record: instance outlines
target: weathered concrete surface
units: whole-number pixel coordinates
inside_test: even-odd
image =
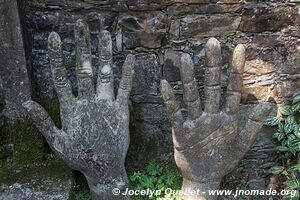
[[[0,39],[1,37],[0,46],[0,77],[2,80],[3,90],[2,94],[5,93],[5,102],[6,106],[2,114],[3,114],[11,120],[15,120],[23,116],[24,116],[24,111],[21,105],[23,102],[30,99],[30,83],[26,66],[26,60],[25,56],[22,32],[19,16],[18,9],[17,0],[2,0],[0,3]]]
[[[187,109],[187,117],[184,117],[170,84],[165,80],[161,80],[161,91],[168,116],[172,124],[172,134],[174,146],[174,155],[176,163],[182,174],[183,178],[182,190],[187,191],[188,189],[201,190],[200,194],[183,194],[184,200],[215,200],[219,196],[212,196],[208,195],[208,190],[219,189],[221,180],[235,168],[253,144],[257,134],[263,126],[263,120],[269,115],[271,108],[270,103],[260,103],[248,111],[243,122],[238,114],[243,84],[243,75],[245,63],[245,46],[238,44],[233,53],[231,71],[225,97],[225,104],[221,107],[221,86],[221,78],[220,74],[221,70],[221,48],[219,42],[214,38],[210,38],[205,46],[206,63],[204,84],[205,86],[205,93],[204,98],[200,99],[196,80],[194,74],[194,68],[192,60],[189,54],[182,54],[180,65],[180,72],[183,85],[183,100]],[[201,101],[204,102],[202,107]]]
[[[8,168],[2,167],[0,171],[0,200],[42,200],[46,199],[57,200],[68,200],[73,194],[75,181],[73,175],[72,171],[63,162],[52,155],[51,156],[52,160],[48,154],[49,158],[50,159],[43,162],[38,163],[38,165],[34,166],[17,168],[15,167]]]
[[[41,200],[47,199],[48,200],[68,200],[72,191],[72,181],[70,180],[54,179],[36,180],[32,179],[31,181],[24,183],[15,183],[11,185],[1,185],[0,188],[0,200],[11,200],[15,199],[22,200],[26,200],[30,199]]]
[[[119,199],[129,199],[129,196],[120,194],[116,195],[111,191],[116,188],[123,191],[130,186],[125,168],[125,160],[129,145],[129,111],[128,104],[132,86],[135,58],[133,54],[128,55],[122,67],[122,76],[117,91],[117,95],[114,94],[114,77],[112,69],[112,42],[110,33],[104,29],[98,34],[99,42],[98,46],[99,58],[98,63],[99,67],[98,71],[97,84],[94,84],[94,79],[92,65],[92,59],[90,33],[89,28],[86,22],[80,19],[76,21],[74,29],[76,44],[76,60],[77,96],[73,94],[71,86],[64,63],[64,59],[62,51],[62,42],[60,36],[55,32],[51,32],[48,38],[48,44],[49,58],[53,81],[60,105],[60,112],[62,125],[61,129],[57,127],[45,109],[35,101],[26,101],[23,104],[36,126],[46,139],[51,149],[73,169],[81,172],[86,178],[90,189],[91,195],[94,200]]]
[[[2,83],[2,81],[0,78],[0,111],[1,113],[4,108],[5,104],[5,98],[4,91]]]

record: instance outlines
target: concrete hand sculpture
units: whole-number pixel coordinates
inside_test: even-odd
[[[132,86],[132,82],[134,59],[134,55],[128,55],[123,66],[123,72],[116,99],[114,97],[113,75],[111,66],[112,64],[112,41],[109,31],[102,31],[99,35],[99,71],[96,88],[94,85],[91,61],[91,54],[89,30],[85,22],[78,20],[75,26],[76,54],[76,66],[78,90],[78,97],[73,95],[64,65],[61,40],[58,34],[52,31],[48,39],[48,44],[50,63],[56,91],[59,99],[62,124],[62,129],[57,128],[47,113],[38,103],[31,101],[27,101],[23,105],[29,113],[35,124],[44,136],[54,152],[62,158],[70,167],[83,173],[87,179],[93,199],[97,200],[106,199],[129,199],[125,196],[115,196],[111,193],[113,188],[119,188],[121,192],[127,187],[128,181],[124,165],[125,159],[129,144],[129,115],[128,102]]]
[[[268,103],[260,103],[250,112],[245,124],[239,123],[238,111],[243,84],[243,73],[245,62],[245,49],[243,45],[238,45],[234,51],[232,61],[232,67],[226,94],[226,102],[224,108],[220,108],[221,91],[220,82],[220,72],[221,50],[220,43],[214,38],[210,38],[205,47],[206,58],[204,108],[202,112],[200,99],[194,74],[193,62],[188,54],[183,54],[181,58],[181,76],[183,84],[183,99],[187,109],[187,118],[184,119],[178,103],[175,98],[172,88],[166,80],[161,80],[161,92],[172,126],[172,131],[175,161],[183,176],[183,182],[182,186],[183,192],[190,190],[201,191],[198,195],[184,193],[184,199],[191,200],[217,199],[217,197],[208,195],[207,190],[212,189],[219,189],[221,179],[234,168],[249,149],[253,143],[256,135],[262,127],[262,120],[267,117],[271,108]]]

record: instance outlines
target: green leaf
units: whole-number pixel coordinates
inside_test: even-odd
[[[294,146],[298,146],[300,142],[300,138],[298,138],[295,136],[294,135],[293,139],[290,140],[290,144]],[[292,133],[291,135],[293,135]]]
[[[130,181],[135,182],[139,180],[141,176],[141,172],[134,172],[134,174],[129,176]]]
[[[294,124],[296,121],[294,116],[292,115],[289,116],[285,119],[285,123]]]
[[[296,155],[297,149],[293,148],[291,148],[289,149],[292,154],[295,155]]]
[[[297,180],[297,178],[293,178],[295,179],[291,180],[287,187],[289,190],[293,190],[298,189],[300,188],[300,180]]]
[[[290,107],[292,106],[286,105],[288,106],[284,106],[281,111],[282,114],[287,116],[292,114],[293,112],[292,108]]]
[[[300,111],[300,102],[298,102],[298,103],[293,105],[292,108],[293,112],[297,112]]]
[[[141,181],[142,185],[146,188],[149,188],[150,189],[154,187],[153,183],[153,179],[154,178],[150,177],[145,176],[142,181],[142,183]]]
[[[162,169],[159,165],[154,162],[152,162],[148,165],[147,169],[147,173],[152,176],[157,176],[161,174],[163,170]]]
[[[289,151],[289,148],[285,146],[277,146],[276,149],[281,152],[284,152]]]
[[[299,102],[300,102],[300,95],[295,95],[297,96],[293,97],[293,104],[295,104]]]
[[[289,134],[287,135],[288,141],[293,142],[294,142],[294,141],[296,138],[297,137],[293,134]]]
[[[293,124],[286,123],[284,126],[284,132],[287,134],[291,133],[294,129],[294,128]]]
[[[283,132],[284,134],[284,124],[280,122],[278,124],[278,132]]]
[[[300,171],[300,162],[299,164],[291,165],[293,166],[289,167],[289,169],[287,170],[292,171]]]
[[[293,94],[293,104],[300,102],[300,90],[299,90]]]
[[[293,97],[299,95],[300,95],[300,89],[296,91],[293,95]]]
[[[281,132],[276,132],[275,134],[274,132],[273,138],[278,139],[276,140],[280,141],[284,138],[285,134]]]
[[[170,176],[166,177],[166,185],[171,186],[174,182],[173,177],[168,177]]]
[[[275,126],[279,124],[280,121],[281,120],[276,117],[272,117],[270,118],[269,118],[265,120],[264,120],[263,124],[267,126]]]
[[[280,166],[274,166],[270,168],[269,171],[271,174],[277,175],[284,171],[286,169],[284,167]]]
[[[299,135],[298,134],[300,130],[300,126],[296,123],[295,122],[293,131],[295,135]]]

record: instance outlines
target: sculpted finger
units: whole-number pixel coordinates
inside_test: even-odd
[[[83,20],[79,19],[76,23],[75,25],[75,29],[76,51],[76,67],[78,86],[78,94],[79,98],[84,97],[82,98],[87,98],[93,95],[94,93],[93,74],[92,70],[91,53],[90,37],[89,33],[89,29],[87,25]]]
[[[37,103],[33,101],[27,101],[22,104],[29,114],[29,115],[33,121],[36,126],[46,139],[50,146],[53,144],[55,135],[57,135],[57,134],[59,130],[55,125],[54,123],[48,114],[42,106]]]
[[[175,96],[170,85],[169,84],[166,80],[162,80],[160,90],[161,88],[161,92],[168,116],[169,117],[173,127],[174,129],[181,127],[182,123],[184,122],[182,114],[180,108],[179,103],[176,101]]]
[[[230,114],[233,114],[237,112],[239,107],[242,92],[243,86],[243,74],[245,62],[245,49],[244,45],[238,44],[233,53],[231,73],[229,79],[229,83],[227,89],[227,94],[225,107],[225,111]]]
[[[196,81],[195,79],[194,72],[194,68],[192,60],[189,54],[183,54],[181,58],[181,66],[180,71],[183,84],[183,99],[185,104],[186,104],[188,112],[188,116],[190,119],[194,119],[198,118],[201,114],[202,110],[201,109],[201,103]]]
[[[132,87],[132,80],[134,72],[134,65],[135,59],[134,55],[130,54],[129,54],[126,59],[124,63],[122,72],[122,76],[119,87],[117,97],[117,103],[122,106],[127,106],[131,91]]]
[[[99,41],[98,47],[99,55],[99,68],[97,84],[97,99],[113,99],[114,97],[114,93],[113,95],[114,90],[113,81],[112,62],[112,42],[110,33],[105,30],[100,32],[98,37]]]
[[[265,102],[266,103],[261,103],[255,106],[253,110],[251,112],[248,118],[244,127],[242,128],[241,135],[239,138],[241,139],[241,143],[245,150],[248,150],[251,146],[253,143],[258,132],[259,132],[263,125],[263,120],[265,120],[268,116],[270,113],[272,108],[271,103]]]
[[[73,98],[72,90],[70,85],[69,78],[68,80],[66,69],[64,65],[63,58],[62,48],[60,36],[55,32],[51,32],[48,38],[48,44],[49,58],[52,74],[53,79],[55,87],[61,107],[64,108]]]
[[[220,44],[218,40],[214,38],[210,38],[205,46],[206,63],[205,76],[204,83],[205,81],[205,106],[204,110],[205,112],[214,114],[219,112],[220,108],[221,89],[220,85],[220,81],[221,59],[221,48]]]

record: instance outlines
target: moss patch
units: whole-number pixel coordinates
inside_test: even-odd
[[[50,154],[47,156],[52,157],[44,161],[44,162],[34,166],[33,165],[27,166],[22,168],[14,166],[6,166],[1,169],[0,170],[1,181],[0,184],[5,184],[9,185],[17,182],[20,183],[24,183],[29,182],[34,178],[38,180],[44,180],[48,177],[50,177],[54,179],[68,179],[73,176],[73,173],[71,169],[60,159],[54,155]]]
[[[61,124],[60,113],[59,101],[56,99],[54,100],[37,100],[45,109],[47,111],[51,118],[54,122],[57,127],[61,128]]]
[[[7,165],[14,168],[21,168],[26,167],[37,166],[45,162],[47,155],[50,151],[45,139],[30,119],[26,118],[19,120],[15,122],[8,122],[1,118],[0,135],[0,169]],[[47,101],[40,102],[42,106],[46,109],[53,120],[58,127],[60,127],[59,102],[55,100]]]
[[[0,178],[1,176],[0,184],[10,185],[17,182],[20,183],[27,183],[33,181],[37,184],[49,179],[66,180],[72,179],[74,184],[74,175],[72,169],[67,166],[64,161],[60,159],[51,152],[49,147],[43,136],[35,126],[30,118],[21,119],[15,122],[10,122],[4,118],[0,118]],[[49,100],[45,101],[38,101],[47,111],[57,126],[61,128],[59,108],[59,104],[57,100]]]
[[[30,165],[38,163],[42,161],[44,149],[44,143],[42,135],[39,132],[32,124],[31,120],[28,119],[19,120],[14,123],[7,123],[1,130],[1,142],[0,146],[2,146],[2,162],[5,158],[9,163],[14,166],[26,165]]]

